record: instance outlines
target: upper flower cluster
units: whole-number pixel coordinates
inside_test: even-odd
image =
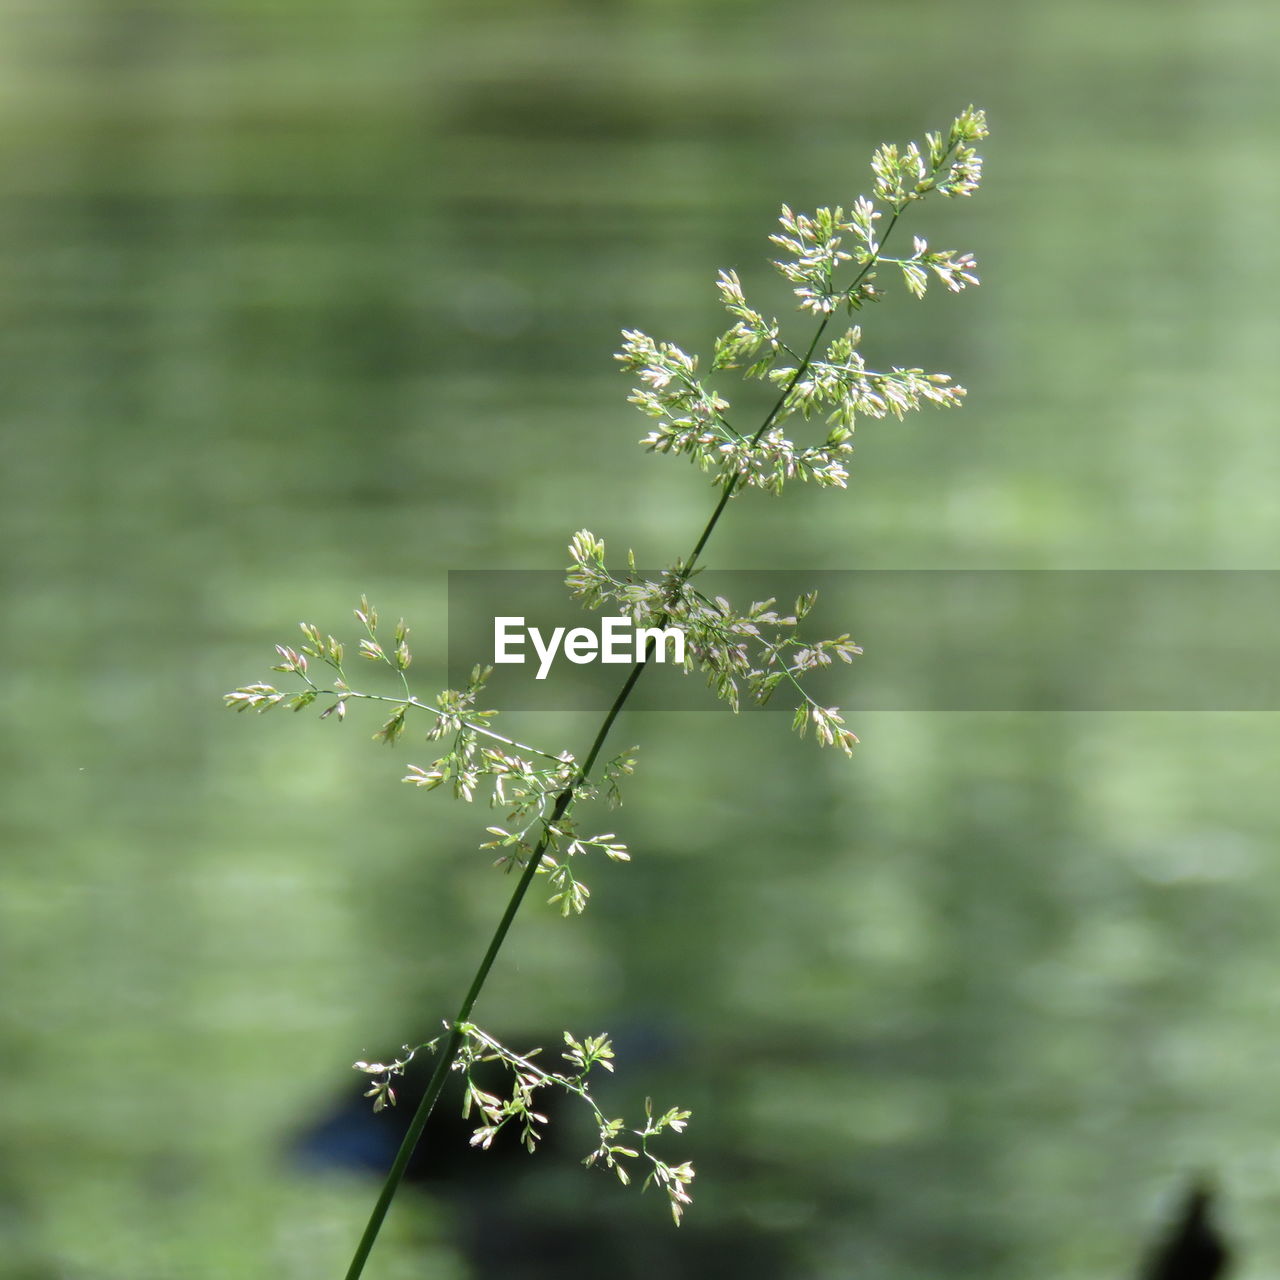
[[[711,371],[742,369],[744,377],[770,380],[780,388],[774,407],[754,433],[736,428],[728,418],[729,401],[699,376],[699,358],[637,330],[625,330],[618,362],[639,380],[629,399],[656,423],[642,441],[652,451],[685,454],[722,484],[760,487],[777,493],[793,477],[842,488],[849,478],[845,464],[856,417],[898,416],[929,403],[949,407],[965,395],[945,374],[894,366],[885,371],[869,368],[858,350],[863,332],[856,326],[821,345],[831,316],[842,305],[851,313],[882,297],[877,268],[896,267],[909,294],[923,298],[932,275],[953,293],[978,283],[973,255],[952,249],[934,250],[917,235],[909,257],[888,257],[883,247],[907,206],[936,191],[945,196],[969,195],[979,186],[982,164],[972,144],[986,136],[985,114],[971,107],[956,118],[947,135],[927,133],[923,144],[881,145],[872,158],[873,196],[859,195],[847,211],[841,205],[804,214],[782,206],[779,232],[769,238],[785,252],[774,264],[792,285],[801,309],[821,317],[819,330],[802,356],[783,340],[780,322],[749,306],[736,271],[720,271],[716,284],[733,325],[715,340]],[[819,443],[799,446],[780,427],[796,413],[806,419],[821,413],[830,429]],[[846,263],[854,269],[847,283],[839,280]]]

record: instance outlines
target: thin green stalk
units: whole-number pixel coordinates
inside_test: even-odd
[[[525,867],[457,1014],[450,1025],[450,1033],[439,1053],[437,1064],[386,1178],[347,1273],[347,1280],[358,1280],[407,1167],[455,1059],[463,1037],[460,1027],[469,1017],[548,845],[551,835],[546,830]],[[574,788],[571,784],[558,797],[549,821],[553,824],[562,817],[572,798]]]
[[[449,1035],[439,1052],[437,1063],[382,1187],[346,1275],[346,1280],[360,1280],[367,1260],[410,1161],[455,1060],[463,1038],[461,1024],[467,1022],[551,840],[550,830],[567,812],[579,788],[587,782],[613,726],[647,666],[647,658],[636,662],[615,698],[573,780],[558,795],[538,843],[530,855],[464,999],[450,1025]],[[778,417],[795,385],[807,371],[834,312],[834,307],[820,322],[804,356],[752,438],[752,444],[757,444]],[[741,482],[737,473],[725,481],[720,498],[677,577],[677,588],[691,577],[698,560]],[[848,297],[880,258],[878,251],[865,263],[843,296]],[[882,248],[899,217],[897,211],[887,225],[880,242]],[[670,617],[664,613],[657,626],[664,626]]]

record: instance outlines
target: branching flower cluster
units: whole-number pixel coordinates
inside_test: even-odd
[[[304,687],[298,692],[281,691],[268,684],[250,684],[225,695],[224,702],[235,710],[266,712],[282,706],[300,712],[320,700],[331,700],[320,715],[344,720],[349,701],[390,703],[391,709],[372,737],[387,744],[396,744],[404,734],[410,712],[426,713],[432,721],[425,733],[426,740],[447,742],[445,751],[427,766],[408,764],[404,781],[431,791],[448,783],[456,798],[471,802],[482,785],[487,787],[490,807],[505,809],[505,826],[490,826],[482,849],[502,849],[495,863],[507,870],[525,866],[538,842],[546,844],[536,872],[547,877],[554,891],[548,901],[567,915],[584,911],[591,893],[576,875],[569,862],[595,848],[614,861],[629,861],[630,853],[614,833],[582,835],[572,815],[577,804],[603,794],[612,808],[621,804],[621,780],[635,770],[634,747],[609,759],[601,768],[599,784],[577,779],[580,769],[569,751],[554,754],[504,736],[490,727],[499,712],[477,706],[492,667],[474,667],[464,690],[443,689],[430,704],[413,696],[406,673],[413,660],[403,619],[396,626],[389,646],[378,639],[378,612],[363,596],[354,613],[366,633],[359,641],[358,656],[393,669],[401,689],[395,694],[381,694],[353,688],[343,667],[345,645],[309,623],[300,624],[306,642],[297,649],[277,645],[278,664],[271,669],[300,678]],[[554,822],[551,817],[557,800],[569,788],[573,799]],[[314,678],[316,661],[332,673],[327,685]]]
[[[839,660],[847,664],[863,651],[845,634],[830,640],[802,643],[795,629],[816,604],[817,592],[797,598],[792,614],[779,614],[774,598],[755,602],[739,613],[723,595],[710,598],[695,589],[689,575],[676,568],[657,580],[639,578],[635,571],[634,554],[628,553],[629,575],[618,578],[605,567],[605,543],[585,529],[574,536],[569,549],[572,562],[566,579],[570,590],[594,610],[609,604],[627,614],[638,627],[679,626],[686,634],[684,670],[702,670],[712,690],[737,713],[743,695],[763,706],[784,682],[802,697],[792,724],[802,736],[811,726],[820,744],[837,746],[848,755],[858,740],[845,726],[838,708],[819,705],[799,683],[805,674]]]
[[[542,1049],[517,1054],[470,1022],[456,1027],[463,1037],[450,1069],[464,1076],[463,1117],[480,1119],[470,1138],[471,1145],[488,1150],[503,1128],[518,1128],[521,1145],[533,1154],[549,1118],[537,1109],[536,1094],[542,1089],[557,1088],[580,1099],[591,1110],[598,1129],[599,1145],[582,1160],[589,1167],[598,1162],[611,1170],[625,1186],[631,1181],[630,1165],[637,1161],[648,1163],[643,1189],[656,1184],[666,1193],[676,1225],[692,1198],[688,1189],[695,1175],[691,1164],[670,1165],[650,1150],[650,1140],[669,1130],[680,1134],[692,1113],[675,1107],[655,1116],[651,1098],[645,1100],[645,1124],[629,1128],[623,1118],[608,1118],[591,1094],[586,1079],[596,1065],[612,1073],[614,1053],[608,1035],[589,1036],[580,1041],[565,1031],[563,1058],[570,1070],[551,1071],[532,1061]],[[401,1055],[389,1063],[357,1061],[353,1068],[373,1078],[364,1096],[372,1098],[375,1112],[397,1104],[394,1083],[420,1051],[437,1052],[443,1035],[422,1045],[402,1047]],[[509,1090],[503,1096],[481,1086],[474,1074],[479,1065],[497,1062],[510,1073]]]
[[[911,295],[924,297],[931,272],[950,292],[978,283],[973,255],[952,250],[931,250],[925,240],[915,236],[910,258],[885,256],[883,244],[908,205],[936,191],[945,196],[970,195],[980,181],[981,163],[971,144],[987,135],[984,114],[971,108],[955,120],[947,136],[929,132],[924,145],[880,146],[873,159],[874,197],[858,196],[850,207],[820,208],[809,216],[782,205],[779,231],[770,238],[784,253],[774,264],[793,287],[802,309],[822,317],[822,326],[803,358],[782,340],[780,323],[749,306],[736,271],[720,271],[716,281],[723,305],[735,323],[715,341],[711,371],[741,369],[744,377],[766,379],[783,388],[777,407],[753,435],[734,429],[726,415],[731,403],[698,375],[698,359],[670,343],[656,341],[638,330],[626,330],[617,360],[640,381],[629,399],[657,423],[641,442],[652,451],[687,455],[720,484],[729,482],[779,493],[789,479],[811,480],[822,486],[845,487],[849,475],[845,463],[857,417],[899,417],[928,403],[946,407],[957,404],[965,393],[945,375],[912,368],[870,369],[858,351],[863,332],[856,325],[818,349],[829,318],[842,306],[852,313],[881,298],[877,267],[897,266]],[[819,443],[799,446],[781,430],[781,424],[796,414],[806,419],[822,413],[830,429]],[[838,275],[846,263],[858,269],[844,285]],[[883,234],[878,224],[889,213]],[[789,354],[795,364],[778,363]]]

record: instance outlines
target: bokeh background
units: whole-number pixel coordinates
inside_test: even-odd
[[[576,527],[658,564],[685,552],[711,501],[704,476],[635,448],[643,429],[610,358],[624,325],[705,350],[722,324],[711,281],[730,265],[766,307],[785,303],[766,263],[775,208],[851,200],[874,144],[940,127],[971,101],[990,112],[987,186],[973,201],[926,204],[914,230],[979,255],[981,291],[889,301],[872,316],[867,348],[879,360],[947,369],[971,390],[963,411],[863,425],[849,491],[744,497],[716,536],[712,561],[734,568],[1277,568],[1280,365],[1276,15],[1260,0],[1034,3],[804,0],[434,0],[5,0],[0,6],[0,525],[5,589],[0,892],[0,1274],[25,1280],[339,1276],[376,1192],[376,1178],[314,1129],[358,1089],[348,1063],[426,1036],[453,1008],[509,887],[473,848],[487,814],[397,782],[428,749],[411,738],[394,754],[368,740],[373,722],[229,716],[220,693],[260,677],[303,618],[345,636],[360,592],[413,625],[421,692],[444,682],[447,569],[557,567]],[[369,1276],[718,1275],[899,1280],[1123,1277],[1187,1176],[1213,1175],[1248,1278],[1280,1274],[1279,724],[1273,714],[866,713],[853,764],[790,737],[784,719],[711,712],[630,716],[617,743],[641,742],[641,769],[616,820],[636,861],[595,868],[591,911],[569,924],[531,901],[477,1015],[517,1044],[609,1028],[628,1049],[607,1098],[635,1115],[646,1092],[696,1113],[674,1155],[698,1164],[695,1207],[677,1234],[660,1201],[576,1166],[590,1134],[554,1154],[490,1153],[494,1171],[417,1187],[396,1207]],[[554,714],[513,718],[516,733],[580,751],[594,725]]]

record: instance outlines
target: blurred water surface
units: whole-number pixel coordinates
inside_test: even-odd
[[[581,526],[653,564],[686,552],[712,499],[702,476],[634,447],[642,428],[610,359],[624,324],[704,351],[719,328],[713,272],[733,265],[764,309],[786,305],[765,264],[775,208],[851,200],[874,144],[940,127],[971,100],[991,113],[987,188],[973,201],[921,209],[919,233],[978,253],[985,285],[975,295],[890,300],[867,323],[872,360],[950,370],[971,392],[962,412],[862,425],[849,492],[742,498],[711,555],[724,568],[1277,568],[1278,361],[1276,14],[1257,0],[1100,5],[564,0],[539,3],[5,0],[0,6],[0,309],[4,310],[0,497],[6,641],[0,1024],[7,1081],[0,1103],[0,1274],[142,1279],[340,1275],[375,1188],[355,1170],[320,1177],[283,1159],[291,1136],[350,1082],[345,1064],[428,1034],[455,1003],[508,888],[472,849],[486,817],[396,783],[421,741],[392,754],[366,741],[375,725],[227,716],[218,695],[260,677],[303,617],[342,635],[361,591],[414,627],[419,691],[443,681],[446,570],[556,567]],[[601,1214],[669,1275],[723,1232],[758,1232],[783,1251],[787,1275],[902,1280],[1125,1275],[1164,1196],[1189,1169],[1216,1172],[1253,1276],[1280,1265],[1277,956],[1280,725],[1264,714],[863,714],[852,765],[788,738],[778,717],[634,716],[619,737],[642,743],[642,767],[616,820],[637,860],[595,869],[591,912],[568,925],[531,903],[478,1014],[492,1031],[649,1026],[677,1048],[625,1073],[613,1097],[634,1114],[645,1092],[693,1106],[698,1203],[678,1237],[661,1207],[565,1163],[534,1162],[530,1205],[559,1223]],[[395,1215],[371,1276],[477,1276],[440,1200],[418,1197]],[[570,716],[516,717],[513,732],[581,751],[594,726]]]

